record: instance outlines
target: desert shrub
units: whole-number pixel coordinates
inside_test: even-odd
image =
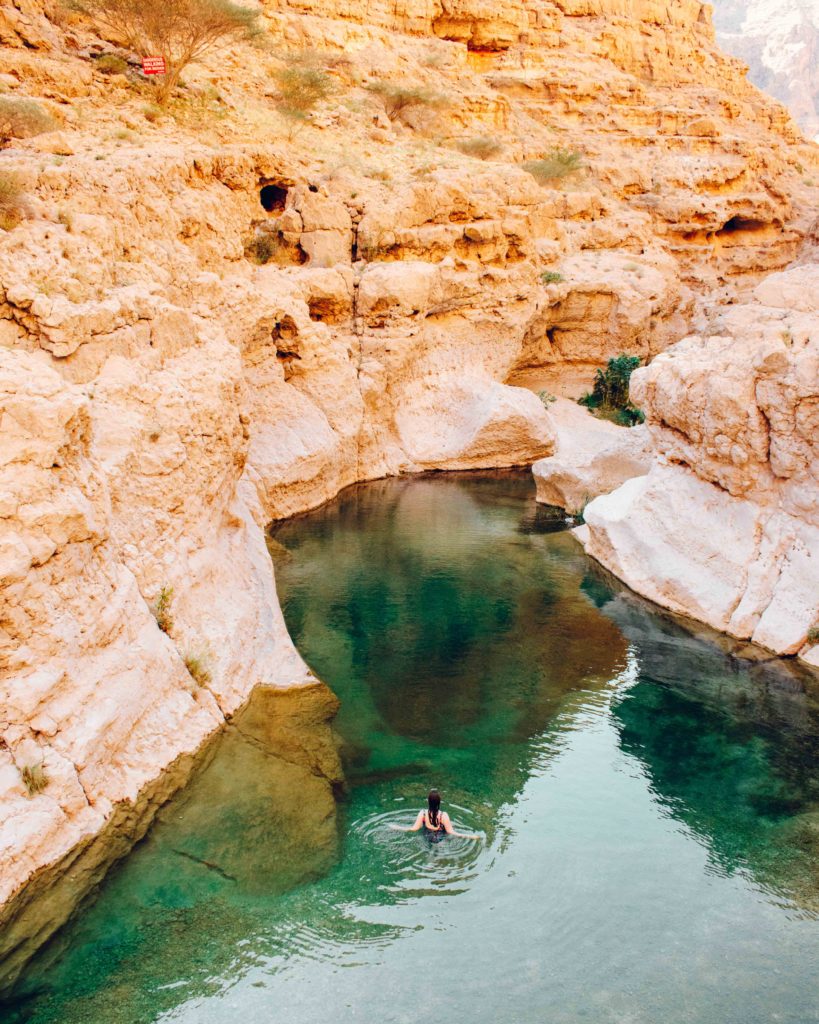
[[[623,354],[609,360],[605,370],[597,369],[592,392],[584,394],[578,402],[593,411],[626,426],[631,426],[644,422],[644,414],[629,402],[629,384],[632,373],[640,364],[640,357]]]
[[[152,103],[144,105],[142,109],[143,115],[148,122],[154,123],[162,116],[163,112],[162,108],[159,105]]]
[[[278,96],[275,104],[277,111],[291,123],[291,131],[307,121],[318,105],[329,97],[333,90],[333,80],[316,56],[308,52],[289,55],[283,68],[277,70],[273,76],[278,89]]]
[[[43,762],[39,762],[31,765],[26,765],[22,767],[20,771],[21,777],[29,796],[33,796],[45,789],[49,781]]]
[[[564,280],[562,274],[552,271],[543,271],[540,276],[542,283],[546,285],[560,283]]]
[[[485,160],[497,155],[502,151],[503,146],[498,140],[485,136],[478,136],[469,139],[461,140],[457,143],[457,148],[464,154]]]
[[[157,81],[157,97],[160,104],[166,105],[185,67],[201,58],[203,54],[233,38],[252,37],[257,31],[257,13],[227,0],[74,0],[74,5],[94,20],[100,27],[111,31],[140,56],[163,56],[168,72]]]
[[[537,391],[537,396],[546,408],[557,400],[556,396],[545,390]]]
[[[276,243],[272,235],[266,234],[258,234],[253,237],[246,247],[246,254],[260,265],[266,264],[273,259],[276,249]]]
[[[21,177],[13,172],[0,171],[0,229],[10,231],[20,223],[28,213],[28,205],[25,191]]]
[[[32,100],[7,96],[0,96],[0,145],[4,145],[14,138],[20,139],[27,138],[56,129],[56,122],[39,104]]]
[[[366,89],[382,101],[386,113],[390,120],[397,120],[403,112],[413,107],[424,107],[430,109],[440,109],[448,104],[447,98],[442,94],[421,86],[406,86],[383,80],[377,79],[366,85]]]
[[[105,75],[124,74],[128,71],[128,65],[126,61],[118,55],[109,53],[102,55],[96,59],[95,64],[96,69]]]
[[[160,590],[155,602],[152,610],[158,626],[164,633],[170,633],[173,628],[173,619],[171,606],[174,592],[173,587],[165,585]]]
[[[578,173],[582,170],[582,157],[580,152],[555,148],[538,160],[528,162],[523,164],[523,168],[528,172],[541,184],[546,184],[563,179]]]
[[[190,675],[198,687],[203,687],[210,683],[212,678],[208,662],[207,656],[201,652],[188,651],[184,656],[184,663]]]
[[[807,637],[807,642],[812,645],[819,644],[819,626],[815,626],[808,630]]]

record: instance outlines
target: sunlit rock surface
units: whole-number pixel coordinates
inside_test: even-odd
[[[581,533],[587,550],[642,595],[738,637],[746,637],[781,654],[801,654],[808,662],[817,663],[815,631],[819,616],[819,294],[815,263],[770,277],[756,289],[753,302],[723,309],[716,335],[687,337],[632,377],[631,398],[646,414],[655,457],[651,471],[593,502],[586,510],[586,527]]]
[[[27,215],[0,238],[0,421],[3,482],[0,761],[0,927],[3,933],[94,836],[113,829],[124,852],[186,773],[174,772],[259,684],[286,687],[310,681],[281,620],[263,534],[265,523],[318,505],[354,481],[419,470],[528,463],[552,452],[555,432],[547,410],[524,386],[569,393],[620,350],[652,357],[689,333],[689,322],[712,288],[731,299],[799,255],[815,218],[817,156],[782,110],[755,90],[715,44],[707,5],[585,0],[371,4],[277,0],[260,5],[267,51],[235,42],[190,68],[171,112],[145,112],[145,97],[125,75],[105,75],[93,56],[119,49],[76,11],[39,0],[15,0],[0,11],[0,82],[6,96],[37,101],[53,116],[57,130],[4,147],[0,167],[21,176]],[[336,92],[298,133],[276,112],[271,86],[275,52],[325,51]],[[441,107],[393,119],[364,84],[383,78],[445,93]],[[110,858],[79,874],[52,918],[21,926],[13,971],[87,892]],[[522,166],[556,148],[577,152],[581,170],[567,179],[540,184]],[[488,134],[499,148],[486,162],[462,153],[463,145]],[[797,483],[780,487],[784,511],[803,522]],[[48,784],[29,796],[21,772],[41,764]],[[152,611],[161,592],[172,593],[165,631]]]
[[[533,464],[538,501],[548,505],[558,506],[578,515],[592,499],[613,490],[626,480],[647,473],[651,462],[650,441],[646,427],[626,428],[593,416],[587,409],[573,402],[558,398],[549,407],[557,437],[555,454]]]

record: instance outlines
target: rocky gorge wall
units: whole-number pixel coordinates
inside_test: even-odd
[[[652,457],[643,473],[589,504],[581,531],[586,550],[642,595],[739,638],[747,638],[780,654],[801,654],[808,663],[819,665],[819,391],[819,263],[770,276],[755,289],[753,302],[725,308],[716,327],[719,335],[689,337],[657,357],[649,366],[634,373],[631,396],[646,412]]]
[[[50,110],[58,130],[13,143],[0,153],[0,170],[19,174],[27,192],[28,216],[0,238],[0,446],[3,478],[0,721],[0,980],[7,982],[149,823],[154,809],[185,779],[195,753],[257,686],[306,686],[312,679],[288,638],[278,606],[263,530],[268,522],[318,505],[352,482],[396,473],[523,464],[553,452],[555,429],[549,410],[525,383],[572,394],[604,360],[622,351],[653,357],[686,335],[713,295],[731,300],[797,256],[809,235],[817,192],[802,171],[816,156],[780,109],[751,88],[715,47],[706,7],[698,3],[562,2],[392,4],[264,3],[260,11],[272,52],[238,44],[190,70],[168,113],[144,115],[145,83],[100,72],[93,55],[118,49],[78,16],[35,0],[15,0],[0,11],[0,85],[10,96],[34,98]],[[291,134],[274,107],[269,81],[282,50],[322,49],[338,91],[301,132]],[[365,84],[384,78],[446,90],[446,106],[393,119]],[[557,146],[582,152],[585,171],[561,185],[541,186],[520,164]],[[494,159],[469,158],[457,145],[490,131],[500,147]],[[22,772],[41,765],[49,784],[29,795]],[[172,594],[163,630],[154,614],[161,592]]]

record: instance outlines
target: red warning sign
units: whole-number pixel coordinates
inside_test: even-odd
[[[166,74],[166,65],[165,58],[161,56],[147,56],[142,58],[142,71],[144,75],[162,75]]]

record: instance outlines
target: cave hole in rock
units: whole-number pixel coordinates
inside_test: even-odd
[[[269,213],[284,211],[288,192],[287,188],[280,185],[270,183],[262,186],[259,193],[260,202],[265,211]]]
[[[734,216],[729,219],[717,233],[718,236],[724,236],[733,234],[739,232],[750,232],[763,230],[768,226],[765,222],[753,219]]]

